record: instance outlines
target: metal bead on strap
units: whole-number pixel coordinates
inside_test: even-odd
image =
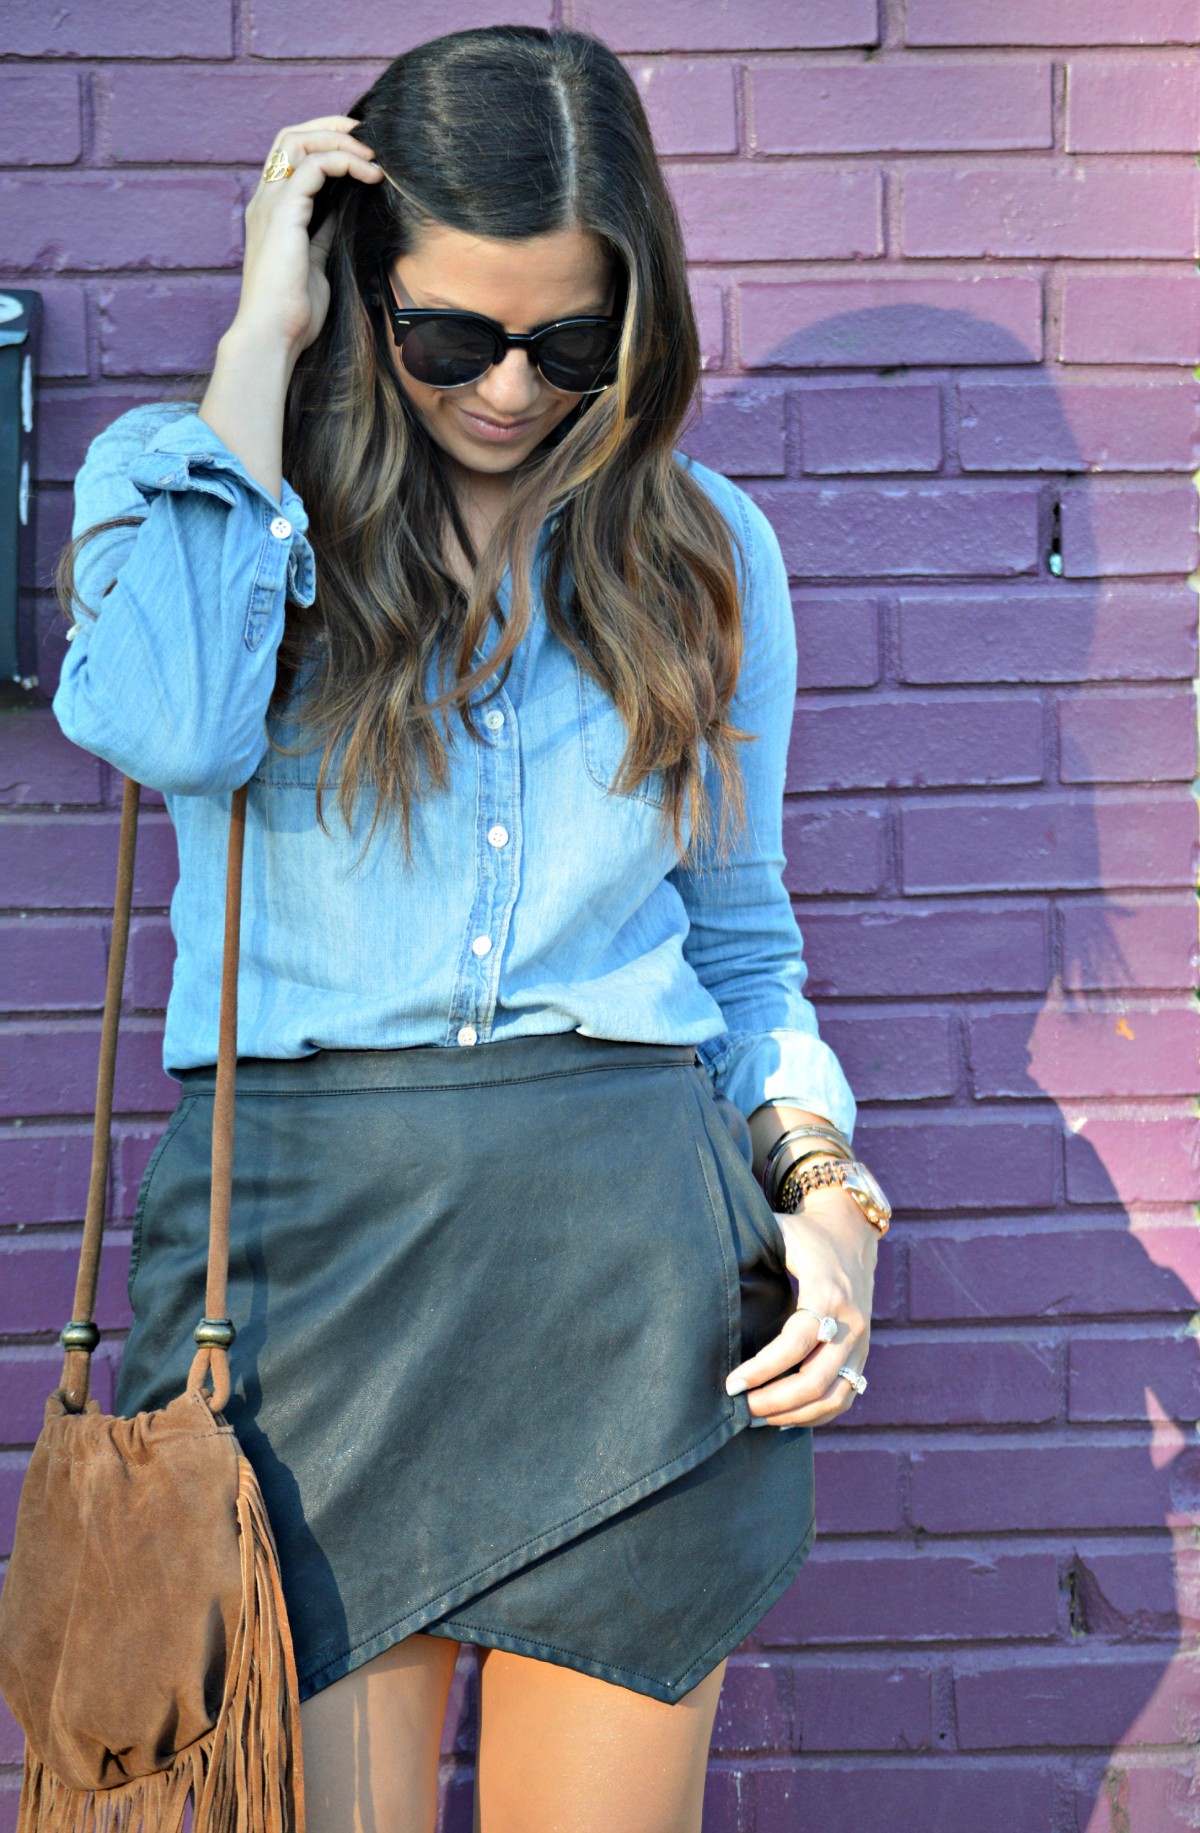
[[[100,1340],[100,1332],[95,1323],[87,1319],[72,1319],[65,1325],[60,1333],[59,1340],[66,1351],[77,1350],[89,1354],[93,1352]]]
[[[204,1317],[200,1321],[194,1333],[195,1340],[199,1345],[227,1349],[232,1345],[236,1335],[236,1329],[231,1319],[227,1318],[216,1319]]]

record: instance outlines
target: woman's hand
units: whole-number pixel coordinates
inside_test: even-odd
[[[838,1325],[837,1337],[829,1344],[818,1341],[818,1319],[807,1310],[794,1312],[774,1339],[727,1377],[728,1392],[748,1391],[750,1413],[776,1427],[823,1425],[847,1410],[856,1397],[855,1389],[838,1372],[843,1365],[863,1374],[869,1343],[874,1279],[879,1237],[851,1195],[832,1187],[811,1195],[798,1215],[776,1213],[785,1241],[787,1266],[798,1285],[798,1303],[834,1317]]]
[[[319,335],[329,309],[330,291],[325,268],[334,230],[332,213],[311,239],[308,232],[315,196],[328,179],[349,175],[365,183],[378,183],[384,176],[373,151],[349,131],[359,124],[353,117],[330,115],[280,129],[267,152],[281,150],[295,169],[289,178],[268,182],[262,177],[245,211],[246,240],[241,295],[231,330],[247,339],[279,343],[293,362]]]

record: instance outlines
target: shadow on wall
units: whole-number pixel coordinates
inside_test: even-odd
[[[683,444],[695,457],[741,477],[774,524],[798,592],[801,691],[792,738],[784,844],[822,1024],[863,1100],[860,1140],[898,1210],[881,1262],[869,1393],[818,1439],[818,1548],[752,1645],[798,1649],[798,1749],[817,1752],[860,1748],[854,1704],[832,1725],[823,1643],[887,1649],[891,1669],[924,1672],[911,1712],[899,1702],[872,1749],[1009,1752],[1013,1826],[1058,1828],[1065,1781],[1079,1830],[1128,1827],[1137,1746],[1160,1745],[1159,1762],[1195,1734],[1196,1702],[1180,1697],[1180,1599],[1196,1589],[1185,1532],[1200,1506],[1200,1375],[1183,1161],[1195,1056],[1188,970],[1194,809],[1185,783],[1132,790],[1120,762],[1132,723],[1156,718],[1153,702],[1087,700],[1078,683],[1181,677],[1159,658],[1196,619],[1183,579],[1103,584],[1091,477],[1052,379],[1010,331],[960,312],[902,303],[813,320],[755,358],[755,375],[716,384]],[[931,1809],[972,1816],[973,1773],[951,1760],[886,1768],[894,1824],[927,1824]],[[844,1810],[845,1773],[802,1768],[780,1813]],[[928,1654],[940,1643],[954,1657],[954,1709],[929,1725]],[[1115,1114],[1113,1097],[1174,1099],[1176,1121]],[[970,473],[941,471],[947,409],[951,434]],[[1188,1826],[1188,1777],[1175,1770],[1166,1790]],[[1128,1215],[1121,1197],[1175,1201],[1175,1209]],[[1127,995],[1150,987],[1176,1000],[1131,1007]]]

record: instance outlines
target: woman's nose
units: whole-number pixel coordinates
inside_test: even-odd
[[[523,348],[508,349],[501,362],[493,366],[476,385],[476,395],[489,410],[499,417],[511,419],[527,414],[537,405],[544,385],[538,372]]]

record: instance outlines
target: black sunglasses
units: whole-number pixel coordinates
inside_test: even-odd
[[[545,381],[558,391],[576,394],[598,394],[613,383],[623,321],[621,317],[584,316],[556,321],[528,334],[510,334],[496,322],[478,314],[442,309],[408,309],[397,304],[386,266],[380,265],[382,300],[390,316],[393,336],[406,370],[419,383],[441,389],[459,388],[479,379],[512,348],[524,348]]]

